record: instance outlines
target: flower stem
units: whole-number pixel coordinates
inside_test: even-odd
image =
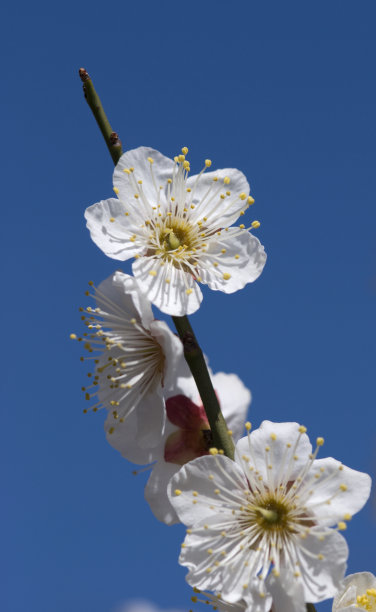
[[[184,351],[184,355],[196,384],[211,428],[213,439],[213,446],[224,451],[224,454],[232,459],[234,458],[234,446],[231,438],[228,433],[228,429],[212,384],[203,353],[198,343],[187,316],[181,317],[172,317],[174,323],[183,344]]]
[[[97,94],[91,79],[85,68],[79,68],[79,75],[83,84],[83,89],[85,98],[95,118],[103,136],[115,165],[117,164],[122,154],[122,147],[121,142],[116,132],[113,131],[106,115],[99,97]]]
[[[312,603],[308,603],[307,602],[306,607],[307,612],[316,612],[316,608],[315,607]]]
[[[192,329],[187,316],[181,317],[172,317],[180,338],[183,344],[185,357],[197,386],[211,428],[213,439],[213,446],[223,451],[225,455],[233,459],[234,455],[234,446],[230,436],[213,387],[203,354]],[[115,166],[122,155],[122,147],[121,142],[117,134],[113,132],[98,95],[86,70],[82,68],[78,72],[83,83],[84,95],[101,131]]]

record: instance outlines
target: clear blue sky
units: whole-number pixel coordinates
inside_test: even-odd
[[[146,598],[162,608],[190,609],[190,592],[176,559],[184,528],[159,525],[142,498],[147,475],[132,476],[132,467],[107,444],[103,431],[104,414],[84,415],[81,387],[85,378],[78,345],[69,341],[70,331],[80,331],[78,307],[86,304],[84,292],[90,279],[98,283],[118,267],[91,242],[83,217],[84,207],[112,195],[112,162],[81,93],[77,70],[83,65],[91,74],[112,122],[127,148],[148,144],[171,156],[188,145],[193,174],[208,156],[216,167],[238,167],[248,176],[256,202],[253,215],[263,223],[258,233],[268,253],[268,263],[259,281],[230,296],[204,290],[204,302],[191,321],[215,371],[236,372],[253,392],[250,418],[256,427],[263,419],[302,421],[313,437],[324,435],[326,442],[321,456],[332,455],[355,469],[376,473],[375,383],[376,224],[375,185],[375,5],[373,1],[212,1],[170,2],[24,2],[4,5],[0,28],[2,105],[2,221],[1,226],[3,307],[2,424],[1,460],[6,501],[2,506],[2,576],[7,582],[0,596],[1,612],[112,612],[128,598]],[[349,571],[375,570],[375,505],[373,501],[348,525]],[[323,603],[317,610],[327,612],[331,606]]]

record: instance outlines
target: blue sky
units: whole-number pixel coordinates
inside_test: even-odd
[[[112,162],[81,93],[78,68],[83,65],[90,73],[114,127],[120,133],[125,149],[148,144],[171,156],[188,145],[193,174],[201,168],[204,158],[212,158],[214,167],[238,167],[248,176],[256,202],[252,214],[262,222],[258,234],[268,252],[268,262],[259,281],[230,296],[204,290],[204,304],[191,320],[214,371],[236,372],[253,392],[250,418],[256,427],[263,419],[304,422],[313,438],[322,434],[326,441],[321,457],[331,455],[356,469],[375,473],[375,338],[376,266],[375,155],[375,7],[372,1],[291,2],[215,1],[182,3],[170,2],[68,2],[57,4],[44,2],[9,4],[3,6],[0,42],[2,57],[2,177],[3,197],[1,235],[3,269],[2,462],[6,501],[2,508],[2,574],[7,583],[0,596],[0,609],[9,612],[113,612],[129,598],[149,599],[161,608],[190,609],[190,593],[176,559],[184,529],[157,523],[142,497],[147,474],[132,476],[132,467],[106,443],[103,431],[104,414],[84,415],[81,388],[87,371],[80,363],[78,346],[69,341],[69,333],[80,330],[78,307],[87,303],[84,295],[89,279],[99,283],[119,266],[92,244],[83,219],[84,207],[112,195]],[[374,570],[375,499],[352,521],[346,534],[350,547],[349,571]],[[332,609],[327,602],[317,607],[322,612]]]

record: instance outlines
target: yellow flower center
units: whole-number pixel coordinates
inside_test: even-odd
[[[357,596],[357,600],[356,607],[369,611],[376,612],[376,588],[366,589],[366,593]]]

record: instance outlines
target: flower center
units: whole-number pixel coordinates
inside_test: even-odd
[[[357,596],[357,600],[356,607],[361,608],[368,611],[372,611],[372,612],[376,611],[376,589],[372,588],[371,589],[367,589],[366,593]]]
[[[292,532],[290,512],[290,508],[287,504],[273,498],[265,499],[258,505],[249,505],[248,509],[251,513],[250,521],[251,520],[253,524],[254,519],[261,529],[267,531]]]

